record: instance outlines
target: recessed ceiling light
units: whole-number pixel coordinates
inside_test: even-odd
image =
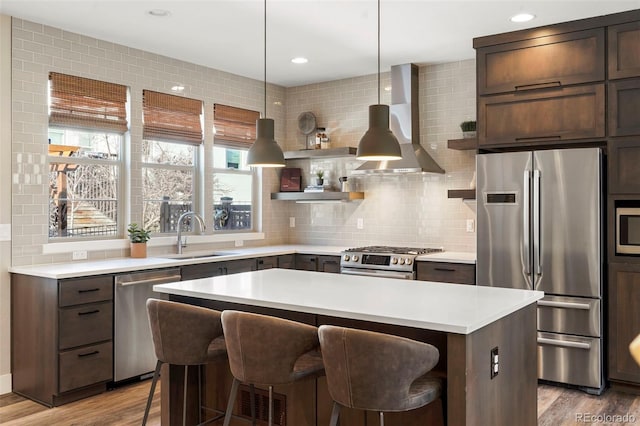
[[[304,57],[296,57],[292,59],[291,58],[291,62],[295,64],[304,64],[308,62],[308,59]]]
[[[528,13],[520,13],[515,15],[510,18],[510,21],[518,23],[527,22],[535,18],[535,15]]]
[[[171,14],[168,10],[160,9],[153,9],[146,12],[150,15],[156,17],[166,17],[170,15]]]

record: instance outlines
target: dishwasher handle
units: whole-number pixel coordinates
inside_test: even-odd
[[[131,274],[116,276],[115,282],[117,287],[124,287],[136,285],[151,284],[159,284],[180,281],[181,279],[181,275],[179,270],[173,270],[163,274],[155,274],[152,276],[146,276],[146,274]],[[139,279],[135,278],[139,277]]]

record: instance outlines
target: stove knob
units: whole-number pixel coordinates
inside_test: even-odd
[[[400,265],[404,265],[405,264],[405,260],[406,259],[402,258],[400,260]]]
[[[409,257],[407,260],[406,258],[406,263],[407,265],[411,265],[412,263],[412,261]]]
[[[397,264],[398,263],[398,259],[394,257],[391,259],[391,263],[393,264]]]
[[[359,256],[355,255],[354,256],[353,254],[352,259],[354,262],[358,262],[359,260]]]
[[[344,261],[348,262],[350,260],[350,256],[347,254],[345,255],[344,256]]]

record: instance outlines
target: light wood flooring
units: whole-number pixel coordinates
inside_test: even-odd
[[[109,391],[103,394],[58,407],[50,409],[14,394],[0,395],[0,425],[51,425],[62,426],[81,425],[112,426],[140,425],[143,415],[150,384],[148,380]],[[598,424],[617,425],[640,425],[640,396],[614,391],[609,389],[600,397],[589,395],[581,391],[548,385],[538,385],[538,425],[546,426]],[[160,395],[158,386],[147,425],[160,425]],[[626,416],[630,419],[626,422],[617,420],[615,416]],[[601,416],[613,416],[606,419]],[[587,416],[595,416],[587,420]]]

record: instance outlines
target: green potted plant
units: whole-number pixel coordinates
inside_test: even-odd
[[[130,223],[127,229],[131,245],[131,257],[136,258],[143,258],[147,257],[147,242],[150,238],[150,232],[139,226],[135,223]]]
[[[318,186],[322,186],[324,182],[323,178],[324,174],[324,171],[322,170],[317,170],[316,173],[316,178],[317,176],[316,182]]]
[[[463,132],[463,137],[466,138],[472,138],[476,137],[476,121],[465,121],[460,124],[460,127]]]

